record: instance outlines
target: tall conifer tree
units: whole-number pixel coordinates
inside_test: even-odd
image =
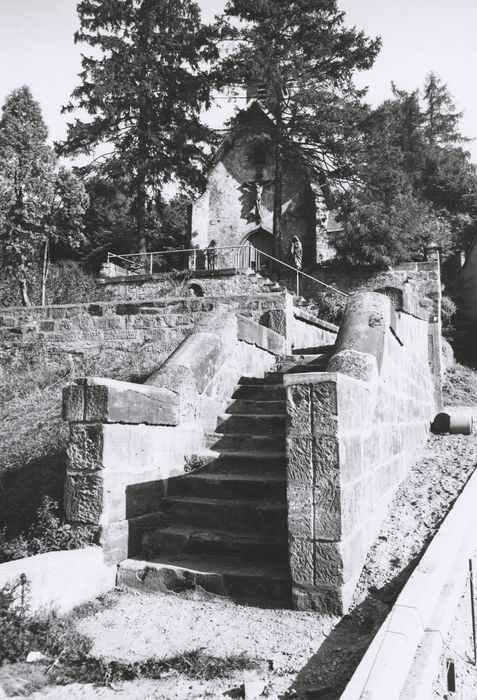
[[[81,84],[73,91],[71,102],[63,109],[69,113],[77,108],[87,110],[89,120],[78,118],[69,127],[67,141],[59,146],[61,154],[84,153],[93,155],[98,145],[107,144],[107,153],[92,164],[101,172],[130,180],[133,198],[138,252],[146,252],[146,215],[148,199],[152,193],[157,196],[163,186],[173,180],[192,187],[200,182],[201,169],[205,156],[201,144],[210,138],[211,132],[200,121],[200,110],[209,104],[209,80],[205,67],[217,57],[213,30],[201,24],[199,6],[192,0],[81,0],[78,5],[80,27],[74,41],[87,43],[95,50],[92,55],[82,57]]]
[[[356,126],[360,119],[361,99],[364,93],[357,90],[353,83],[353,72],[370,68],[379,50],[380,40],[370,40],[362,31],[344,26],[345,14],[339,11],[336,0],[229,0],[224,17],[230,20],[240,20],[238,29],[229,29],[230,35],[238,41],[237,48],[226,57],[222,66],[221,84],[243,83],[261,85],[267,93],[267,103],[275,122],[275,192],[273,229],[276,255],[281,255],[280,224],[282,209],[282,173],[284,154],[298,150],[320,181],[348,178],[352,172],[351,163],[359,141],[356,132]]]

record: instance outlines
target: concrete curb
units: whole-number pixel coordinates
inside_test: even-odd
[[[475,534],[477,526],[477,471],[470,479],[441,526],[376,636],[341,696],[341,700],[407,700],[415,699],[424,700],[432,697],[432,685],[439,673],[440,655],[456,609],[465,588],[467,561],[475,549]]]

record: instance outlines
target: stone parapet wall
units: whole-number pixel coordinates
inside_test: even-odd
[[[397,488],[425,444],[436,408],[432,370],[429,356],[428,323],[403,312],[396,313],[386,295],[368,293],[351,296],[327,374],[290,375],[284,379],[287,386],[287,434],[290,560],[295,607],[337,613],[347,610],[368,550],[376,536],[385,511]]]
[[[440,316],[441,288],[440,269],[439,258],[421,262],[402,263],[387,270],[374,270],[370,268],[355,268],[332,264],[315,266],[305,270],[323,282],[349,294],[360,292],[382,290],[389,288],[399,290],[404,294],[404,309],[416,316],[426,318]],[[328,294],[328,290],[320,289],[316,284],[305,278],[303,294],[311,296],[317,292]]]
[[[96,295],[100,298],[106,298],[118,301],[139,301],[145,299],[177,295],[188,295],[191,287],[198,287],[204,296],[222,297],[233,295],[260,293],[264,291],[264,278],[260,276],[247,274],[246,271],[240,272],[233,270],[226,269],[214,271],[201,270],[172,273],[139,274],[107,277],[98,277]]]

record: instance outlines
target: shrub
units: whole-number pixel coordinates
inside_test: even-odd
[[[12,539],[6,539],[6,528],[0,529],[0,563],[48,552],[82,548],[93,543],[95,532],[92,527],[82,526],[72,526],[63,522],[58,515],[58,504],[45,495],[37,511],[35,519],[27,531]]]
[[[342,319],[345,309],[347,301],[347,297],[336,292],[327,292],[314,295],[312,310],[314,314],[323,320],[327,321],[336,325],[339,325]]]

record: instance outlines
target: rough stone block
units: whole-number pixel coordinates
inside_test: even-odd
[[[312,586],[314,583],[314,545],[313,540],[291,536],[289,539],[289,554],[290,570],[293,583]]]
[[[340,615],[344,612],[341,588],[327,587],[323,586],[305,587],[293,586],[292,592],[293,608],[297,610],[310,611],[316,611],[327,615],[336,616]]]
[[[313,443],[311,437],[301,437],[297,438],[287,438],[287,481],[306,484],[311,488],[314,480],[313,455]]]
[[[103,426],[99,424],[70,424],[70,437],[67,449],[67,467],[68,471],[95,471],[103,469]]]
[[[179,399],[176,393],[161,387],[152,387],[113,380],[94,378],[88,378],[85,383],[85,421],[92,422],[161,425],[176,425],[180,422],[179,411]]]
[[[62,400],[63,414],[63,420],[71,422],[84,422],[84,384],[77,382],[68,385],[63,388],[63,396]]]
[[[342,527],[341,508],[340,489],[334,485],[329,485],[328,487],[314,488],[314,538],[319,539],[338,541],[341,537]]]
[[[314,535],[313,518],[313,490],[307,485],[299,484],[295,482],[288,482],[287,491],[288,517],[288,532],[294,537],[302,539],[306,538],[312,540]]]
[[[65,513],[68,521],[73,522],[96,525],[100,524],[103,511],[103,481],[102,476],[99,472],[91,473],[76,473],[78,474],[67,473],[65,481]]]
[[[311,410],[311,386],[307,384],[292,385],[287,387],[287,434],[291,437],[308,436],[312,433]]]
[[[330,542],[315,542],[315,585],[323,585],[331,587],[341,586],[344,581],[343,561],[339,545],[338,543]]]
[[[317,488],[324,488],[333,487],[340,483],[339,456],[339,443],[337,438],[326,436],[322,436],[313,438],[313,455],[314,483]]]

